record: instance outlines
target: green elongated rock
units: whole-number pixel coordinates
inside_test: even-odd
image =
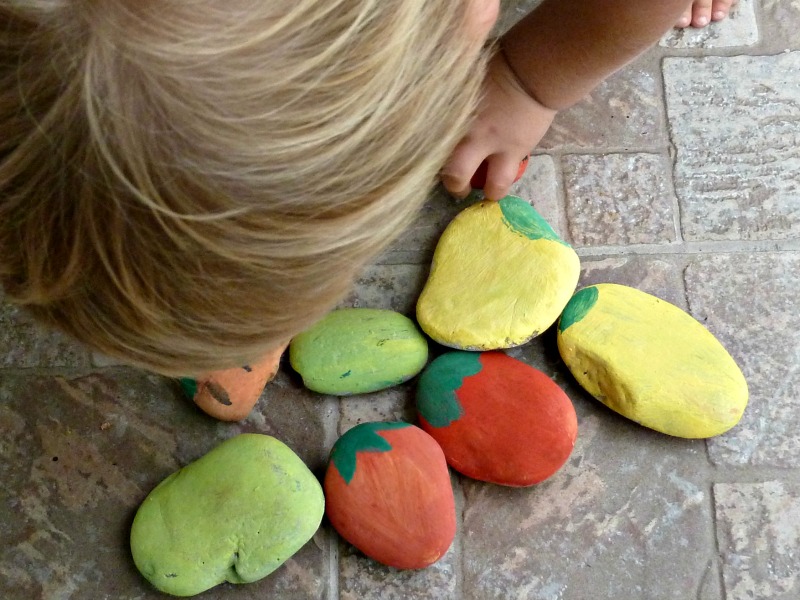
[[[137,512],[131,530],[130,543],[134,561],[140,572],[160,591],[177,596],[189,596],[201,593],[222,582],[249,583],[267,576],[300,549],[317,531],[325,509],[321,485],[299,457],[283,443],[269,436],[257,434],[242,434],[224,442],[202,457],[162,481],[146,498]]]
[[[290,344],[290,361],[292,366],[302,377],[306,387],[316,392],[337,395],[352,395],[380,390],[402,383],[419,373],[427,362],[428,350],[427,341],[413,322],[402,314],[388,310],[353,308],[333,311],[310,329],[295,337]]]

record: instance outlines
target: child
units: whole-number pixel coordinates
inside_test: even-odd
[[[291,336],[315,322],[343,296],[360,268],[407,225],[445,163],[443,182],[456,195],[467,193],[470,174],[488,157],[487,195],[504,196],[520,159],[540,140],[556,112],[576,102],[601,80],[653,43],[685,10],[686,0],[659,0],[644,10],[633,0],[548,0],[504,37],[490,62],[477,119],[472,120],[487,62],[483,47],[497,14],[497,0],[277,0],[266,2],[193,0],[0,0],[0,279],[8,299],[25,307],[40,321],[63,330],[99,351],[166,375],[198,377],[187,386],[202,407],[219,418],[242,419],[256,401]]]

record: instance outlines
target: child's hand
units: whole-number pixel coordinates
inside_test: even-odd
[[[446,189],[455,196],[463,198],[470,193],[470,179],[484,159],[489,163],[484,192],[487,198],[497,200],[503,198],[507,193],[516,176],[520,162],[542,138],[550,126],[557,111],[545,107],[530,96],[522,87],[508,65],[502,53],[497,53],[490,62],[484,85],[484,96],[477,116],[468,134],[458,145],[442,171],[441,178]]]

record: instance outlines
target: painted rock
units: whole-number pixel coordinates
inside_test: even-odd
[[[485,201],[473,205],[461,212],[445,230],[436,248],[430,274],[417,305],[417,318],[422,329],[437,342],[453,348],[469,350],[490,350],[521,345],[542,332],[555,322],[574,291],[579,275],[579,259],[574,250],[562,241],[532,206],[520,198],[508,196],[498,202]]]
[[[435,359],[425,370],[420,378],[417,394],[417,406],[420,424],[441,446],[448,462],[454,469],[471,478],[509,486],[528,486],[542,481],[554,474],[567,460],[573,449],[577,434],[577,419],[573,405],[564,392],[545,374],[522,362],[499,352],[476,353],[468,352],[450,352]]]
[[[477,189],[482,189],[485,185],[488,172],[488,161],[483,161],[473,175],[470,181],[470,187]],[[523,175],[528,165],[530,157],[526,156],[520,163],[518,169],[514,182],[517,182]]]
[[[404,315],[388,310],[350,308],[333,311],[311,328],[294,338],[290,345],[290,359],[292,367],[301,375],[306,387],[317,392],[336,395],[350,395],[375,391],[399,384],[418,374],[427,362],[428,349],[426,340],[414,323]]]
[[[561,356],[576,379],[589,393],[616,412],[642,425],[673,436],[688,438],[706,438],[721,434],[739,422],[748,400],[748,388],[744,377],[734,360],[712,334],[697,321],[678,307],[636,289],[616,284],[601,284],[582,289],[574,295],[561,316],[558,328],[558,345]]]
[[[300,458],[281,442],[271,437],[258,434],[242,434],[224,442],[202,457],[165,479],[147,496],[136,514],[131,530],[130,541],[134,562],[141,573],[160,591],[177,596],[198,594],[222,582],[245,583],[256,581],[271,573],[303,546],[317,531],[324,512],[324,498],[319,483]]]
[[[208,415],[223,421],[236,421],[245,419],[258,401],[266,384],[274,378],[280,366],[280,358],[288,344],[284,344],[266,355],[261,359],[243,367],[218,371],[197,379],[191,378],[180,378],[180,384],[185,394]]]
[[[383,564],[402,569],[424,568],[435,562],[445,554],[453,541],[456,529],[455,504],[447,465],[441,449],[434,439],[417,427],[404,422],[372,423],[358,425],[343,435],[334,445],[324,481],[327,517],[339,534],[366,555]]]

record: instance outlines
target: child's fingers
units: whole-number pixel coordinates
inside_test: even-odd
[[[487,199],[494,200],[499,200],[506,196],[510,188],[517,177],[520,166],[519,160],[506,157],[493,156],[488,159],[488,167],[486,181],[484,188],[484,193]]]
[[[468,143],[462,142],[456,149],[441,172],[440,177],[445,188],[453,196],[463,199],[471,192],[470,180],[486,156],[485,152],[476,146]]]

